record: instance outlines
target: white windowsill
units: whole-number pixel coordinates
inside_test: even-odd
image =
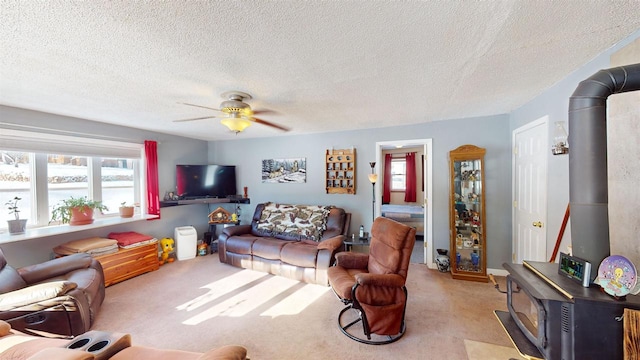
[[[68,225],[48,226],[28,229],[22,234],[11,235],[6,231],[0,234],[0,245],[13,242],[17,242],[32,239],[57,235],[82,231],[93,229],[128,223],[145,220],[154,219],[158,217],[157,215],[137,215],[130,218],[122,218],[118,216],[98,218],[92,224],[72,226]]]

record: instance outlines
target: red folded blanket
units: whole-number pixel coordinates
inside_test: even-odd
[[[108,238],[112,239],[117,240],[119,246],[126,246],[140,242],[152,239],[154,238],[151,236],[145,235],[135,232],[113,232],[108,234]]]

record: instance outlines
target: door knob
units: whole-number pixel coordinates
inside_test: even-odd
[[[543,224],[539,221],[535,222],[534,221],[532,225],[535,227],[542,228]]]

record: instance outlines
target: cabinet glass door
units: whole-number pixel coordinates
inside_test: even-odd
[[[487,281],[486,268],[486,248],[485,225],[484,196],[483,182],[484,174],[483,163],[485,150],[471,145],[466,145],[450,152],[451,176],[451,265],[451,271],[454,278],[468,280]]]

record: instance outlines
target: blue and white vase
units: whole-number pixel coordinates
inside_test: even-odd
[[[445,249],[437,249],[438,254],[435,259],[437,267],[440,272],[449,272],[450,270],[450,259],[448,255],[447,256],[448,251]]]

